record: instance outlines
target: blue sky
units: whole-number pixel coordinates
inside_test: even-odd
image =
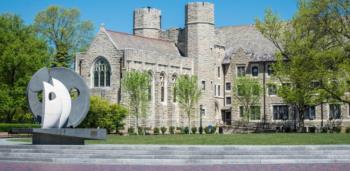
[[[113,30],[131,33],[132,31],[132,22],[133,10],[137,8],[150,6],[162,10],[162,29],[166,29],[172,27],[184,27],[184,12],[185,4],[195,0],[0,0],[0,14],[7,12],[18,14],[24,19],[27,24],[32,23],[37,13],[51,5],[58,5],[69,8],[79,8],[83,20],[91,20],[97,29],[101,23],[104,23],[107,28]],[[256,17],[263,18],[265,9],[270,8],[282,18],[286,20],[291,18],[297,10],[297,0],[207,0],[207,2],[211,2],[215,4],[215,14],[216,26],[219,27],[231,25],[238,25],[253,24]]]

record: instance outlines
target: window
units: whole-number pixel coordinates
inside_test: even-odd
[[[153,82],[152,77],[153,79],[152,74],[153,73],[149,72],[149,80],[148,95],[148,100],[152,100],[152,94]]]
[[[329,118],[330,120],[335,119],[341,119],[341,105],[339,104],[330,104],[329,107]]]
[[[245,76],[245,66],[238,66],[237,69],[237,75],[238,77],[242,77]]]
[[[109,87],[110,85],[110,79],[111,75],[110,66],[107,60],[103,58],[99,58],[95,63],[93,73],[94,87]]]
[[[203,79],[201,83],[202,83],[202,90],[205,90],[205,85],[206,87],[205,82]]]
[[[226,101],[226,105],[231,105],[231,97],[229,96],[225,98],[227,99],[224,101]]]
[[[176,82],[177,76],[175,75],[172,76],[173,88],[173,102],[176,103]]]
[[[220,77],[220,67],[218,67],[217,70],[217,75],[219,79]]]
[[[160,80],[161,94],[161,102],[164,102],[165,98],[165,84],[164,86],[165,82],[165,79],[164,81],[165,77],[165,75],[166,74],[162,73],[160,75]]]
[[[311,120],[315,119],[315,115],[316,117],[315,112],[315,106],[306,106],[304,113],[304,119],[308,119]]]
[[[277,93],[277,89],[276,85],[272,84],[269,84],[268,87],[268,95],[276,95]]]
[[[218,96],[220,96],[220,85],[218,85]]]
[[[237,85],[237,95],[239,96],[243,96],[245,94],[244,89],[242,85]]]
[[[276,120],[288,120],[289,116],[288,115],[288,106],[286,105],[275,105],[277,106],[273,106],[273,119]]]
[[[230,91],[231,89],[231,83],[230,82],[226,82],[225,86],[226,84],[225,89],[226,91]]]
[[[260,106],[252,106],[250,107],[251,113],[250,119],[253,120],[260,120],[260,114],[261,116],[260,110]]]
[[[251,73],[252,71],[252,76],[257,77],[259,72],[258,66],[253,66],[252,69]]]
[[[274,71],[273,70],[272,64],[269,64],[267,67],[267,72],[269,76],[273,74]]]
[[[244,107],[242,106],[239,107],[240,117],[243,118],[244,116]]]

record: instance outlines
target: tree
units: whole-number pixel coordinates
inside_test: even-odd
[[[148,92],[150,85],[150,77],[148,73],[146,72],[134,71],[130,71],[125,74],[125,75],[122,80],[122,87],[128,95],[128,98],[129,106],[133,109],[129,111],[129,114],[134,115],[136,118],[136,127],[138,130],[139,126],[139,117],[146,118],[147,114],[148,105],[149,105]]]
[[[348,91],[350,77],[349,76],[350,66],[349,49],[350,4],[348,0],[300,0],[299,3],[298,11],[294,17],[290,22],[283,22],[274,14],[269,9],[266,13],[264,21],[257,20],[256,25],[260,32],[274,44],[278,50],[275,55],[277,59],[276,65],[274,65],[276,76],[282,83],[289,82],[292,86],[282,88],[279,94],[285,102],[290,104],[297,108],[299,119],[299,128],[302,129],[304,125],[304,113],[306,106],[321,103],[325,100],[332,99],[349,103],[350,101],[349,96],[344,96],[344,92]]]
[[[26,88],[30,78],[37,70],[45,66],[48,62],[49,57],[48,53],[48,49],[45,41],[38,39],[38,38],[32,26],[28,26],[24,24],[20,17],[10,14],[4,14],[0,16],[0,82],[0,121],[5,122],[13,122],[15,113],[26,113],[28,109],[26,101]]]
[[[254,106],[259,106],[262,89],[262,88],[257,80],[252,78],[246,77],[239,77],[235,79],[233,89],[233,93],[234,97],[243,108],[243,117],[245,121],[249,122],[252,112],[251,107]]]
[[[198,79],[196,76],[180,75],[176,80],[176,84],[175,82],[177,100],[181,107],[185,112],[187,114],[188,122],[188,127],[190,130],[191,126],[191,122],[192,112],[194,111],[194,107],[197,103],[201,95],[201,91],[199,87],[198,86]]]
[[[84,50],[92,39],[93,25],[90,21],[80,21],[80,14],[79,10],[75,9],[68,9],[57,6],[50,6],[45,10],[38,13],[35,18],[35,26],[37,30],[48,42],[53,52],[53,59],[52,66],[60,66],[67,67],[71,66],[72,58],[76,52]]]
[[[123,128],[123,121],[127,113],[126,109],[120,105],[111,103],[109,101],[96,96],[92,96],[90,99],[91,103],[90,104],[90,109],[86,117],[83,122],[79,125],[79,127],[88,128],[103,128],[107,129],[108,133],[115,131],[118,133],[119,130]]]

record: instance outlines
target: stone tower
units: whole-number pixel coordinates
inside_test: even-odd
[[[215,60],[214,56],[212,52],[214,45],[215,34],[214,11],[214,5],[210,3],[206,2],[194,2],[186,4],[186,34],[187,32],[186,41],[187,46],[186,49],[186,56],[194,59],[194,75],[198,75],[198,83],[202,90],[202,97],[199,101],[197,108],[202,105],[205,111],[205,115],[203,118],[203,124],[212,124],[206,121],[212,120],[212,115],[214,115],[214,92],[213,83],[215,75],[215,69],[213,63]],[[196,114],[197,123],[198,125],[199,108]]]
[[[134,12],[133,31],[134,35],[158,39],[160,34],[161,24],[161,11],[157,9],[149,7],[145,8],[136,9]]]

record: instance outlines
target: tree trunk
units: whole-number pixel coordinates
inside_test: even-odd
[[[188,118],[188,134],[191,134],[191,125],[190,112],[187,112]]]
[[[304,132],[304,115],[305,107],[298,107],[299,121],[298,133],[299,132]]]

